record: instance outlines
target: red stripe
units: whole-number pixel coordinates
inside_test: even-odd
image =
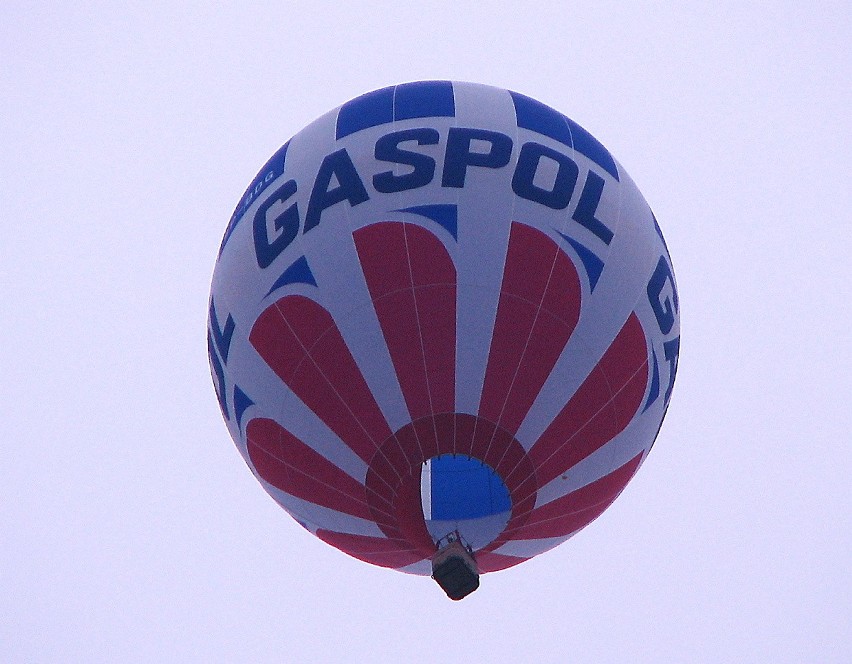
[[[633,312],[603,357],[574,395],[531,449],[529,455],[534,465],[538,486],[543,486],[601,447],[626,428],[640,406],[646,389],[648,361],[646,339],[637,315]],[[507,479],[507,483],[519,471],[514,471]]]
[[[432,417],[415,421],[413,425],[422,454],[424,460],[432,458],[438,455],[439,448],[436,433],[436,427]],[[419,461],[412,470],[418,469],[422,461]]]
[[[624,465],[605,476],[581,488],[532,511],[523,526],[512,529],[507,528],[503,535],[506,540],[536,539],[567,536],[583,528],[605,511],[625,487],[638,468],[642,458],[642,452]]]
[[[437,415],[434,419],[434,423],[437,440],[438,449],[435,455],[452,454],[455,448],[456,434],[456,413]]]
[[[368,520],[373,518],[368,506],[364,486],[275,422],[268,419],[253,419],[247,425],[247,447],[252,464],[263,479],[274,486],[291,495],[325,507]]]
[[[399,488],[395,497],[394,511],[400,531],[408,543],[425,557],[431,557],[435,550],[435,546],[426,526],[422,508],[420,467],[404,479]]]
[[[422,227],[412,224],[402,224],[405,230],[412,276],[417,302],[417,311],[426,364],[432,408],[429,414],[455,411],[455,373],[457,276],[455,266],[446,249],[437,237]]]
[[[266,309],[257,319],[250,334],[250,341],[263,359],[306,405],[318,415],[358,456],[369,462],[380,443],[389,437],[391,432],[377,404],[330,314],[318,304],[304,297],[291,295],[281,299]]]
[[[480,416],[497,423],[512,434],[516,433],[576,326],[580,309],[580,281],[573,263],[550,238],[540,231],[518,223],[513,223],[511,231],[500,297],[480,406]]]
[[[408,424],[393,435],[398,445],[403,454],[405,460],[405,464],[398,467],[401,477],[420,466],[426,458],[422,451],[417,433],[412,424]]]
[[[363,561],[379,566],[393,568],[400,568],[424,560],[424,556],[420,553],[409,548],[408,544],[404,541],[342,533],[321,529],[316,532],[317,537],[351,556]]]
[[[435,236],[419,226],[394,222],[383,222],[360,229],[353,234],[365,277],[411,418],[415,420],[430,414],[453,411],[455,397],[456,275],[455,268],[445,248]]]

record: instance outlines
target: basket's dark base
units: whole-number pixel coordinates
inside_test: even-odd
[[[432,576],[451,600],[460,600],[476,590],[479,586],[479,574],[474,560],[470,553],[458,542],[454,542],[447,547],[438,552],[433,558],[432,562],[433,572]]]

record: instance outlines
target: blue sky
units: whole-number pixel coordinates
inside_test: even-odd
[[[131,3],[25,3],[12,0],[0,12],[0,197],[2,201],[0,393],[5,452],[0,458],[0,659],[11,662],[215,661],[424,662],[451,655],[467,661],[704,661],[847,662],[850,652],[852,525],[850,418],[850,140],[852,11],[846,3],[556,3],[433,3],[414,9],[403,3]],[[626,168],[656,212],[671,251],[680,291],[682,340],[678,382],[656,447],[625,492],[599,520],[563,546],[509,571],[485,576],[482,589],[461,603],[450,603],[432,582],[361,564],[308,535],[264,493],[239,456],[221,420],[209,375],[204,338],[209,282],[224,227],[245,186],[275,149],[312,119],[360,93],[390,84],[426,78],[468,80],[514,89],[555,107],[594,133]]]

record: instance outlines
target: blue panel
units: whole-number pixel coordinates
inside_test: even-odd
[[[298,259],[286,269],[275,282],[267,294],[268,295],[280,287],[290,284],[300,283],[317,286],[314,276],[304,255]]]
[[[443,455],[430,460],[431,482],[431,518],[439,520],[456,520],[478,518],[511,510],[511,501],[506,486],[490,467],[478,460],[463,456]]]
[[[582,244],[563,234],[559,233],[561,237],[567,241],[575,250],[580,258],[587,273],[590,284],[590,288],[593,292],[604,267],[604,262],[594,253]]]
[[[225,232],[219,251],[220,255],[236,226],[248,208],[254,201],[266,188],[270,184],[283,173],[289,141],[274,154],[260,170],[255,178],[244,193],[231,218]]]
[[[394,87],[392,86],[364,94],[346,103],[340,108],[337,119],[336,138],[339,139],[361,130],[393,121],[393,111]]]
[[[562,114],[540,102],[524,95],[510,91],[515,107],[518,127],[528,129],[552,138],[572,148],[572,137],[566,119]]]
[[[538,101],[515,92],[510,92],[515,106],[518,127],[534,131],[558,141],[584,155],[600,166],[619,181],[618,170],[612,157],[600,142],[574,121],[548,106]]]
[[[437,223],[443,227],[457,240],[457,206],[454,204],[435,204],[429,205],[416,206],[405,208],[399,211],[421,215]]]
[[[644,412],[655,402],[659,395],[660,382],[659,367],[655,351],[652,348],[653,370],[651,384],[648,397],[645,405],[642,412]]]
[[[233,398],[235,414],[238,426],[241,426],[241,420],[245,410],[250,406],[255,404],[239,387],[235,385]]]
[[[448,81],[425,81],[398,85],[395,90],[394,103],[394,120],[431,117],[455,117],[454,99],[452,83]]]
[[[228,313],[224,329],[220,328],[214,304],[211,297],[209,312],[209,319],[214,341],[224,363],[227,364],[230,346],[235,328],[235,322],[232,316]]]
[[[615,162],[607,149],[595,138],[578,124],[566,117],[565,119],[570,127],[573,139],[574,149],[592,160],[604,169],[618,181],[619,177],[618,171]]]

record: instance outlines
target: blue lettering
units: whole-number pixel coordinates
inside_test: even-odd
[[[672,273],[665,256],[660,256],[657,266],[647,285],[647,293],[650,304],[655,314],[661,333],[668,334],[671,330],[675,321],[675,315],[679,309],[678,297]],[[672,297],[666,295],[664,299],[660,299],[667,282],[671,285]]]
[[[601,197],[605,181],[593,171],[589,171],[576,209],[572,218],[592,232],[606,244],[609,245],[614,233],[595,216]]]
[[[267,223],[267,214],[270,208],[277,203],[284,203],[298,190],[295,180],[288,180],[260,205],[254,217],[253,226],[253,233],[256,257],[259,267],[266,268],[276,259],[297,236],[299,228],[299,216],[295,202],[274,218],[274,228],[281,233],[276,239],[270,242]]]
[[[359,175],[346,150],[341,149],[325,157],[320,167],[310,196],[304,228],[305,233],[319,224],[323,210],[346,200],[352,207],[368,200],[369,196]],[[337,186],[329,189],[333,177],[337,180]]]
[[[464,188],[468,165],[496,169],[506,166],[510,161],[513,142],[510,137],[502,133],[482,129],[453,127],[449,128],[442,179],[442,187]],[[488,152],[473,152],[471,144],[473,140],[491,143]]]
[[[435,171],[435,161],[432,157],[419,153],[401,149],[398,144],[408,141],[416,141],[418,145],[434,145],[438,144],[440,137],[437,130],[430,128],[418,128],[391,133],[381,137],[377,142],[375,148],[375,156],[378,160],[410,166],[414,169],[410,172],[402,175],[396,175],[391,171],[386,171],[376,174],[373,178],[373,185],[379,193],[394,193],[417,188],[425,185],[432,181]]]
[[[289,179],[257,207],[253,223],[253,235],[257,263],[263,269],[270,266],[293,242],[301,230],[306,233],[318,225],[325,210],[343,201],[353,207],[369,200],[370,196],[347,150],[343,148],[325,156],[320,165],[312,186],[303,227],[296,201],[286,204],[297,192],[297,182]],[[579,174],[578,165],[571,157],[543,144],[530,141],[520,147],[511,183],[514,195],[554,210],[564,210],[570,205],[576,191]],[[417,151],[415,146],[435,146],[441,143],[442,134],[433,127],[420,127],[391,132],[379,137],[374,148],[376,163],[391,164],[398,167],[374,173],[370,179],[375,192],[382,194],[398,193],[426,186],[434,181],[437,165],[435,156]],[[441,187],[464,188],[469,167],[500,169],[510,164],[514,141],[509,135],[490,130],[466,127],[450,127],[447,132],[441,180]],[[596,216],[605,183],[601,176],[589,171],[572,218],[609,245],[614,233]],[[671,330],[677,308],[677,292],[673,293],[673,303],[667,299],[660,301],[667,280],[674,286],[670,270],[663,260],[648,283],[648,294],[663,333]],[[255,182],[245,196],[242,206],[246,207],[275,176],[272,170]],[[227,320],[226,330],[217,330],[216,341],[224,340],[227,330]]]
[[[512,182],[512,189],[520,197],[546,206],[559,211],[567,207],[573,194],[579,172],[578,168],[575,162],[567,156],[538,143],[530,142],[523,145],[521,149]],[[543,156],[555,162],[558,168],[553,185],[550,190],[538,186],[533,182],[540,163]]]
[[[211,299],[209,314],[212,332],[215,343],[223,362],[227,364],[230,346],[235,328],[235,323],[233,317],[229,314],[226,320],[224,329],[220,328],[218,321],[214,304]]]

